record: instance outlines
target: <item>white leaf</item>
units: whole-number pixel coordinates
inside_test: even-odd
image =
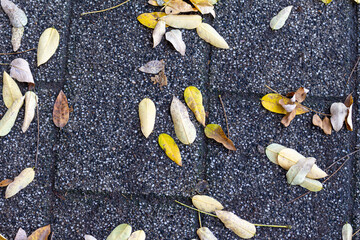
[[[146,73],[154,74],[158,74],[165,66],[164,61],[162,60],[153,60],[146,63],[146,64],[139,68],[139,71]]]
[[[340,130],[342,127],[348,112],[348,108],[345,105],[345,104],[339,102],[337,103],[333,103],[331,106],[330,110],[331,114],[331,118],[330,118],[333,128],[336,132]]]
[[[13,27],[12,30],[12,35],[11,42],[13,47],[13,51],[15,52],[20,48],[21,44],[22,37],[24,32],[24,27],[21,27],[17,28]]]
[[[8,185],[5,194],[5,198],[9,198],[13,196],[23,189],[33,181],[35,174],[35,172],[33,168],[26,168],[16,177],[15,177],[13,182]]]
[[[196,28],[201,24],[202,20],[201,16],[197,15],[167,15],[162,17],[159,19],[165,21],[166,24],[174,28],[177,28],[194,29]]]
[[[180,55],[185,55],[186,46],[184,41],[182,39],[182,34],[180,30],[173,30],[171,31],[166,33],[165,38],[166,36],[166,40],[170,41],[176,50],[182,54]]]
[[[4,136],[8,134],[13,126],[17,117],[18,113],[20,109],[23,104],[24,100],[25,97],[21,97],[15,101],[7,111],[0,121],[0,136]]]
[[[1,0],[1,5],[3,9],[8,16],[13,27],[19,28],[24,26],[26,25],[28,21],[25,13],[20,9],[12,2],[8,0]]]
[[[211,44],[216,47],[225,49],[229,49],[229,47],[228,45],[222,36],[210,25],[206,23],[201,23],[196,29],[199,36],[201,38],[207,42]]]
[[[129,238],[126,240],[144,240],[146,239],[146,235],[144,231],[143,230],[139,230],[134,232],[133,232]]]
[[[90,235],[85,235],[84,238],[86,240],[98,240],[96,238]]]
[[[166,31],[166,25],[164,21],[160,20],[159,20],[154,29],[153,34],[153,48],[154,48],[160,43],[162,38],[164,35]]]
[[[27,91],[25,95],[25,114],[24,121],[22,127],[22,131],[25,132],[26,132],[35,115],[35,110],[38,102],[38,98],[36,94],[34,92],[30,91]]]
[[[42,64],[46,63],[53,55],[55,53],[60,41],[60,36],[58,32],[55,28],[49,28],[44,31],[40,37],[37,50],[37,66],[39,66]]]
[[[156,108],[154,103],[151,99],[147,98],[145,98],[140,102],[139,107],[139,115],[141,126],[141,130],[143,134],[146,138],[150,135],[154,128],[155,121],[156,115]]]
[[[20,82],[34,83],[33,77],[30,69],[29,64],[25,59],[21,58],[16,58],[9,64],[11,65],[10,76]]]
[[[293,7],[294,6],[288,6],[281,10],[276,16],[272,18],[270,22],[270,26],[273,30],[277,30],[283,27],[290,14]]]
[[[345,240],[351,240],[352,238],[353,233],[353,229],[351,225],[348,223],[347,223],[343,226],[342,231],[342,239]]]
[[[24,230],[21,228],[20,227],[16,235],[14,240],[27,240],[27,235],[25,231],[26,230]]]

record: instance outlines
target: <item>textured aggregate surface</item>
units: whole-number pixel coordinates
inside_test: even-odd
[[[243,0],[221,0],[215,7],[217,17],[204,16],[203,21],[210,24],[223,36],[230,46],[229,50],[216,49],[198,37],[195,30],[181,30],[187,47],[185,56],[181,56],[164,38],[157,48],[152,48],[152,30],[141,25],[136,18],[140,13],[159,11],[142,0],[134,0],[112,11],[80,17],[80,13],[114,6],[120,1],[50,0],[16,0],[17,4],[25,11],[29,19],[20,51],[36,47],[41,33],[48,27],[55,27],[61,35],[60,45],[55,55],[44,65],[36,68],[36,50],[16,55],[1,56],[0,63],[9,63],[18,56],[28,60],[35,79],[40,111],[40,146],[35,181],[13,198],[4,199],[5,189],[0,189],[0,234],[12,240],[20,226],[29,234],[37,228],[50,224],[54,233],[53,239],[82,239],[86,233],[103,240],[120,223],[130,223],[134,230],[143,229],[150,240],[196,239],[196,230],[199,226],[197,213],[174,203],[174,199],[191,205],[190,197],[196,193],[211,195],[223,203],[226,209],[253,223],[292,225],[292,230],[258,227],[255,239],[341,239],[341,227],[346,222],[352,223],[354,229],[360,229],[360,154],[354,154],[337,174],[324,185],[324,190],[290,202],[305,192],[301,187],[287,185],[284,170],[269,161],[264,154],[264,147],[274,142],[296,149],[304,155],[316,157],[318,166],[325,168],[341,157],[355,150],[360,138],[359,95],[358,67],[347,84],[347,80],[359,55],[359,7],[351,0],[337,0],[326,6],[319,0],[267,0],[263,1]],[[303,86],[311,89],[304,105],[328,114],[332,102],[345,100],[346,95],[353,91],[354,100],[354,132],[343,130],[328,136],[311,123],[312,113],[297,116],[287,129],[280,124],[282,116],[265,110],[258,100],[269,91],[265,84],[284,94]],[[218,95],[222,95],[229,124],[230,137],[237,148],[237,152],[230,152],[214,141],[205,137],[202,127],[190,111],[190,117],[197,130],[197,138],[192,145],[183,145],[176,138],[169,110],[172,96],[176,96],[184,103],[183,92],[190,84],[201,90],[208,115],[207,123],[218,123],[227,132],[224,114]],[[0,179],[13,178],[25,168],[35,166],[37,125],[35,120],[25,134],[20,131],[24,112],[22,108],[12,131],[6,136],[0,138]],[[157,114],[154,132],[147,139],[141,134],[138,116],[138,104],[146,96],[155,102]],[[55,98],[60,90],[64,91],[73,110],[68,123],[61,131],[52,123],[52,111]],[[152,75],[139,72],[137,68],[154,59],[165,59],[168,84],[161,90],[149,80]],[[180,149],[183,161],[182,169],[168,159],[156,142],[160,133],[167,133],[174,137]],[[240,239],[215,218],[202,214],[202,225],[210,228],[220,240]],[[0,31],[2,38],[0,52],[11,52],[11,23],[1,9]],[[282,30],[272,31],[269,26],[270,19],[289,4],[295,7]],[[6,107],[0,103],[0,117],[6,112]],[[327,172],[331,174],[342,164],[338,163]],[[25,84],[18,84],[24,94],[27,88]],[[0,65],[2,71],[9,71],[9,66]]]

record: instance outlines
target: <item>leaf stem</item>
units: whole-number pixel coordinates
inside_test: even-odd
[[[353,68],[349,77],[346,83],[347,84],[348,84],[357,66],[360,60],[360,55],[359,58],[358,58],[356,63]]]
[[[227,117],[224,105],[220,94],[219,97],[219,98],[223,109],[226,123],[227,130],[228,134],[228,138],[230,138],[230,134],[229,130]]]
[[[352,237],[353,237],[358,233],[360,232],[360,229],[359,229],[354,233],[353,233]]]
[[[95,11],[94,11],[89,12],[81,13],[81,17],[82,16],[90,14],[99,13],[111,10],[121,6],[122,5],[130,1],[131,0],[127,0],[117,5],[106,9]]]
[[[6,66],[11,64],[8,63],[0,63],[0,65]]]
[[[345,158],[350,156],[360,151],[360,149],[356,150],[342,157],[333,163],[324,170],[326,170],[330,169],[333,165],[342,160],[345,159]]]
[[[257,224],[253,223],[253,225],[262,227],[266,227],[281,228],[285,228],[290,229],[293,227],[290,225],[271,225],[261,224]]]
[[[201,229],[202,228],[201,217],[200,212],[198,212],[199,225]]]
[[[35,170],[37,167],[38,158],[39,146],[39,137],[40,139],[39,130],[40,132],[39,125],[39,109],[38,102],[36,108],[37,106],[37,143],[36,150],[35,165]]]
[[[202,213],[206,214],[210,216],[218,218],[217,217],[217,216],[213,214],[208,213],[204,211],[202,211],[200,210],[187,205],[176,200],[174,200],[175,202],[183,206],[188,208],[199,212]]]
[[[21,52],[7,53],[0,53],[1,57],[3,55],[12,55],[19,54],[31,51],[37,49],[35,48],[31,48],[33,49],[29,49]]]

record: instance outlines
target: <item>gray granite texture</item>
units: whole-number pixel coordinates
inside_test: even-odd
[[[36,47],[41,33],[48,27],[55,27],[61,35],[60,45],[54,56],[44,65],[36,68],[36,50],[16,55],[0,55],[1,63],[9,63],[18,56],[28,60],[36,82],[35,90],[39,97],[39,118],[40,142],[35,181],[11,199],[4,199],[5,188],[0,189],[0,234],[12,240],[20,226],[29,233],[42,226],[51,224],[54,239],[78,240],[88,233],[99,239],[105,239],[112,229],[123,222],[131,224],[134,230],[144,229],[148,239],[171,240],[196,239],[196,229],[200,226],[196,212],[176,204],[174,199],[191,205],[190,197],[197,193],[210,195],[222,202],[226,209],[253,223],[291,225],[292,229],[258,227],[254,239],[341,239],[341,226],[348,221],[356,229],[360,229],[360,153],[350,156],[342,169],[324,184],[324,190],[293,200],[307,191],[297,186],[289,186],[286,182],[286,171],[269,161],[264,154],[264,148],[271,143],[278,143],[295,149],[304,155],[316,157],[318,166],[324,168],[360,147],[359,116],[359,67],[350,75],[359,55],[359,8],[353,0],[337,0],[326,6],[319,0],[262,0],[221,0],[215,7],[217,17],[204,16],[203,21],[212,25],[226,40],[230,46],[229,50],[217,49],[199,38],[194,30],[180,29],[187,47],[185,56],[181,56],[164,38],[159,46],[152,48],[152,30],[141,25],[136,18],[140,13],[160,11],[143,0],[131,1],[114,10],[91,15],[80,16],[84,12],[115,6],[120,1],[50,0],[16,0],[17,4],[25,11],[29,19],[20,51]],[[352,92],[355,99],[353,110],[354,131],[341,130],[328,136],[311,124],[312,112],[297,116],[287,129],[280,124],[281,115],[269,112],[261,106],[260,98],[270,91],[265,84],[284,94],[303,86],[311,89],[304,105],[328,114],[332,102],[344,101],[347,95]],[[190,85],[198,87],[203,94],[205,108],[208,114],[207,123],[218,123],[227,132],[223,109],[218,96],[222,96],[227,116],[230,135],[238,151],[231,152],[215,141],[206,137],[201,126],[190,111],[190,117],[197,130],[197,138],[192,145],[183,145],[176,138],[169,110],[173,95],[184,102],[183,91]],[[25,134],[20,131],[24,112],[22,108],[12,131],[6,136],[0,138],[0,179],[13,178],[26,167],[35,167],[37,125],[35,120]],[[147,96],[155,102],[157,113],[154,131],[147,139],[141,134],[138,113],[138,103]],[[69,122],[62,130],[56,128],[52,121],[53,104],[60,89],[65,92],[72,110]],[[150,81],[151,75],[139,72],[137,68],[154,59],[165,59],[168,84],[161,89]],[[161,132],[173,136],[181,151],[183,167],[178,166],[168,159],[156,141]],[[210,228],[220,240],[240,239],[215,218],[201,214],[202,225]],[[0,31],[2,38],[0,52],[11,52],[11,23],[1,9]],[[282,30],[274,31],[269,28],[270,19],[289,4],[294,6],[291,14]],[[334,173],[344,160],[327,170],[329,174]],[[0,103],[0,117],[6,112],[6,107]],[[18,85],[24,94],[27,86],[22,83]],[[2,71],[9,71],[9,65],[0,65]]]

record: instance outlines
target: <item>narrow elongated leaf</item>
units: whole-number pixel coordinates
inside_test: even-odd
[[[347,223],[343,226],[342,231],[342,239],[345,240],[352,240],[353,230],[352,226],[348,223]]]
[[[19,28],[24,26],[27,24],[28,20],[26,15],[23,10],[22,10],[19,8],[12,2],[8,0],[1,0],[1,5],[4,11],[8,16],[13,27]]]
[[[197,120],[205,127],[205,121],[206,117],[205,110],[203,104],[203,99],[200,90],[193,86],[190,86],[186,88],[184,92],[184,98],[187,105],[192,111],[194,114]]]
[[[96,238],[90,235],[85,235],[84,238],[86,240],[98,240]]]
[[[13,196],[30,184],[33,180],[35,176],[35,172],[33,168],[26,168],[16,177],[15,177],[13,182],[8,185],[5,194],[5,198],[9,198]]]
[[[210,25],[206,23],[201,23],[196,29],[199,36],[201,38],[212,45],[216,47],[225,49],[229,49],[229,46],[222,36]]]
[[[16,58],[9,64],[11,65],[10,76],[20,82],[25,82],[34,84],[34,80],[30,69],[29,64],[25,59],[21,58]]]
[[[256,231],[255,225],[247,221],[240,218],[234,214],[230,212],[226,211],[218,210],[216,212],[217,217],[224,223],[225,227],[226,227],[231,230],[237,235],[242,238],[247,239],[251,238],[255,235]]]
[[[197,234],[200,239],[201,240],[217,240],[217,239],[214,235],[210,230],[210,229],[206,227],[202,227],[197,230]]]
[[[300,185],[300,186],[305,188],[310,191],[315,192],[317,192],[323,189],[323,187],[322,183],[316,180],[308,178],[305,178],[303,182]]]
[[[11,78],[9,74],[7,74],[4,70],[3,77],[3,99],[6,107],[9,108],[11,107],[14,102],[18,99],[22,97],[22,94],[18,86],[15,81]]]
[[[164,35],[166,31],[166,25],[164,21],[160,20],[159,20],[156,25],[153,32],[153,48],[154,48],[161,42],[162,38]]]
[[[195,195],[194,197],[193,195],[192,201],[193,205],[198,209],[202,211],[209,212],[214,212],[217,210],[221,210],[224,208],[222,204],[215,199],[211,197],[204,195]]]
[[[24,27],[18,27],[20,28],[13,27],[12,30],[12,35],[11,42],[13,47],[13,51],[15,52],[20,48],[21,44],[22,37],[24,32]]]
[[[172,27],[175,28],[194,29],[198,27],[201,24],[202,20],[201,16],[197,15],[169,15],[159,18],[164,21],[167,25]]]
[[[34,92],[30,91],[27,91],[25,95],[25,112],[24,121],[22,127],[22,131],[25,132],[26,132],[30,125],[35,115],[35,110],[38,102],[38,98],[37,96]]]
[[[20,227],[16,235],[14,240],[27,240],[27,235],[25,231],[26,230],[24,230],[21,228]]]
[[[196,137],[196,131],[195,127],[191,121],[190,120],[187,110],[185,106],[179,99],[174,96],[171,105],[170,110],[173,122],[176,135],[180,141],[184,144],[189,144],[193,143]]]
[[[282,9],[275,17],[274,16],[270,22],[270,26],[273,30],[277,30],[283,27],[290,14],[293,7],[294,6],[289,6]]]
[[[42,34],[40,37],[37,50],[37,66],[41,66],[40,65],[45,63],[53,56],[57,49],[59,44],[60,38],[60,36],[58,32],[55,28],[47,28]]]
[[[286,104],[291,104],[293,103],[289,98],[283,97],[279,94],[271,93],[266,95],[260,100],[263,106],[263,107],[272,112],[278,113],[281,114],[287,114],[288,112],[283,108],[279,102],[282,98],[285,105]],[[296,115],[307,113],[309,110],[301,106],[300,106],[296,108]]]
[[[236,151],[236,149],[232,141],[228,138],[227,137],[221,127],[222,126],[220,126],[216,124],[208,124],[205,128],[205,135],[209,138],[211,138],[220,143],[224,145],[223,146],[230,150]]]
[[[286,147],[279,144],[274,143],[269,145],[266,148],[266,154],[270,161],[278,165],[278,160],[277,162],[278,154],[281,150],[282,150],[286,148]]]
[[[302,183],[305,179],[306,176],[310,171],[314,164],[316,160],[315,158],[302,158],[304,159],[299,159],[299,160],[295,165],[291,166],[286,175],[287,178],[287,182],[291,185],[298,185]]]
[[[160,146],[165,152],[167,156],[177,164],[180,166],[182,166],[182,161],[180,153],[180,151],[173,138],[167,134],[163,133],[159,135],[158,142]]]
[[[150,99],[148,98],[146,98],[142,100],[139,105],[139,114],[141,126],[141,130],[144,135],[146,138],[150,135],[153,130],[155,122],[156,114],[156,110],[154,102]]]
[[[24,100],[25,97],[21,97],[15,101],[7,111],[3,117],[0,121],[0,136],[4,136],[8,134],[13,126],[17,117],[18,113],[20,109],[23,104]]]
[[[180,30],[171,30],[171,31],[166,33],[165,36],[166,40],[167,40],[172,43],[172,44],[177,51],[181,53],[180,54],[184,56],[185,55],[186,47],[185,43],[182,39],[182,34]]]
[[[5,179],[0,182],[0,187],[5,187],[9,185],[9,184],[13,182],[13,180],[11,179]]]
[[[28,238],[28,240],[47,240],[51,232],[51,226],[49,225],[42,227],[33,232]]]
[[[106,240],[127,240],[130,236],[132,231],[132,227],[130,225],[126,224],[121,224],[116,227],[107,238]]]
[[[138,16],[137,19],[140,23],[149,28],[155,28],[158,22],[161,17],[166,16],[166,13],[162,12],[154,12],[150,13],[144,13]]]
[[[286,148],[286,149],[281,150],[278,155],[278,162],[280,166],[286,170],[287,170],[292,166],[296,164],[300,159],[305,158],[306,157],[299,153],[295,150],[290,148]],[[314,164],[310,172],[306,175],[308,178],[315,179],[323,178],[327,176],[329,176],[315,164]]]
[[[133,232],[129,238],[126,240],[144,240],[146,239],[146,235],[144,231],[143,230],[139,230],[134,232]]]
[[[63,128],[67,123],[69,119],[69,111],[68,102],[66,97],[62,90],[61,90],[55,102],[53,112],[53,121],[56,126],[60,128]]]

